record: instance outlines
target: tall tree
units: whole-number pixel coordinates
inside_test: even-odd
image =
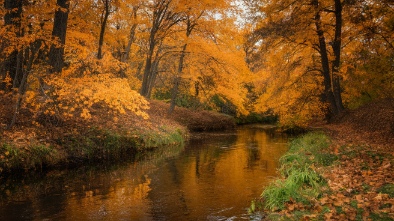
[[[141,95],[145,97],[150,97],[151,92],[154,84],[157,73],[158,61],[159,55],[161,50],[160,50],[159,46],[167,36],[169,32],[172,27],[183,19],[181,13],[174,10],[173,1],[171,0],[155,0],[152,5],[152,12],[151,24],[148,43],[148,49],[145,61],[145,66],[143,75],[141,91]]]
[[[338,90],[339,84],[339,77],[336,75],[335,80],[331,79],[338,73],[331,72],[330,64],[326,40],[321,19],[321,15],[323,8],[320,8],[319,4],[319,0],[313,0],[312,3],[315,9],[315,16],[314,18],[318,40],[318,51],[321,57],[321,62],[322,72],[324,79],[324,93],[322,96],[323,101],[330,103],[330,109],[331,113],[335,115],[339,113],[340,111],[338,106],[339,104],[334,93],[334,88]],[[340,48],[340,41],[335,43],[337,36],[337,30],[335,32],[335,39],[332,47],[336,49],[334,53],[335,57],[335,62],[334,60],[333,65],[338,64],[338,67],[336,67],[336,71],[338,71],[339,65],[339,57],[337,59],[338,47],[338,43]],[[337,29],[337,25],[335,25],[335,29]],[[339,54],[340,56],[340,49],[339,47]],[[334,71],[334,65],[333,69]],[[340,91],[339,94],[340,97]]]
[[[258,27],[250,37],[253,46],[249,48],[260,48],[251,50],[251,54],[263,54],[263,48],[268,49],[274,53],[276,51],[271,49],[276,48],[283,52],[283,47],[287,44],[293,45],[303,50],[303,54],[300,53],[297,57],[293,57],[296,66],[291,65],[287,71],[293,75],[305,76],[293,71],[298,70],[293,68],[297,66],[304,66],[304,74],[313,72],[320,73],[323,79],[322,84],[323,88],[321,97],[322,101],[328,105],[327,116],[337,115],[344,110],[342,99],[341,77],[340,73],[343,35],[342,36],[343,18],[343,3],[339,0],[322,0],[300,1],[278,0],[274,1],[264,1],[262,9],[265,16],[260,22]],[[294,49],[288,48],[286,53],[290,55]],[[303,65],[296,60],[303,60]],[[309,53],[310,48],[316,52]],[[308,59],[310,63],[305,63]],[[266,53],[265,57],[270,56]]]
[[[52,44],[49,53],[49,63],[51,66],[51,72],[60,72],[64,66],[64,47],[66,40],[67,26],[69,10],[69,0],[57,0],[57,6],[54,17],[54,23],[53,28],[52,35],[55,39],[56,43]]]
[[[170,104],[169,113],[172,113],[175,108],[176,100],[178,93],[179,86],[181,79],[182,71],[183,73],[184,63],[185,57],[188,44],[188,40],[193,30],[196,26],[198,23],[199,18],[204,14],[204,11],[200,12],[202,13],[193,16],[192,14],[187,13],[185,21],[186,25],[186,39],[184,44],[183,45],[180,53],[178,66],[176,74],[174,78],[174,85],[172,89],[171,96],[171,100]]]
[[[132,5],[132,14],[133,22],[130,28],[127,45],[126,44],[125,50],[123,55],[122,53],[121,60],[122,62],[126,62],[126,60],[128,60],[130,56],[131,47],[133,43],[135,40],[136,30],[138,25],[137,20],[137,15],[140,5]]]

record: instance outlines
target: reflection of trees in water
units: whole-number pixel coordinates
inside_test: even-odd
[[[254,166],[256,162],[258,162],[260,159],[260,152],[259,143],[256,141],[252,141],[254,142],[249,143],[246,145],[247,149],[246,149],[248,154],[247,167],[248,168],[250,168]]]
[[[205,136],[188,144],[184,151],[182,147],[172,148],[161,148],[157,151],[135,157],[143,160],[139,162],[125,161],[119,164],[99,165],[72,170],[54,171],[44,174],[40,177],[28,177],[17,179],[1,180],[0,188],[3,195],[0,199],[0,220],[9,220],[11,212],[24,211],[26,216],[30,214],[32,218],[38,219],[43,218],[60,219],[65,218],[60,216],[90,216],[94,218],[101,219],[107,215],[121,219],[125,215],[130,219],[139,219],[143,216],[148,219],[161,220],[184,220],[188,218],[192,219],[223,210],[219,215],[224,217],[236,213],[241,213],[253,196],[259,196],[262,190],[261,186],[267,181],[268,177],[276,174],[277,160],[285,149],[284,140],[261,130],[244,128],[228,134],[218,133],[209,136]],[[17,199],[18,203],[10,202]],[[234,208],[229,210],[223,208]]]
[[[287,143],[287,135],[277,132],[275,128],[266,128],[259,125],[250,125],[252,126],[247,126],[240,130],[238,130],[238,137],[236,145],[245,145],[248,158],[246,168],[251,169],[257,167],[261,170],[267,171],[271,168],[276,168],[276,164],[275,159],[277,158],[271,156],[277,156],[277,152],[281,151],[281,147],[285,143]]]
[[[174,157],[183,150],[184,146],[173,146],[159,149],[132,157],[139,161],[135,162],[126,156],[123,161],[116,163],[110,162],[99,164],[95,164],[75,169],[53,170],[42,174],[37,173],[17,175],[11,175],[0,179],[0,220],[18,220],[20,216],[29,217],[40,217],[45,218],[50,216],[50,214],[59,214],[66,209],[65,205],[70,205],[70,201],[79,203],[75,207],[76,209],[84,207],[81,203],[88,205],[96,195],[109,195],[112,193],[118,193],[120,197],[125,190],[124,188],[116,189],[116,186],[126,185],[124,180],[134,180],[129,184],[129,197],[134,200],[131,204],[137,204],[138,199],[146,199],[150,188],[149,186],[151,181],[146,175],[152,172],[169,157]],[[92,214],[96,208],[89,206],[87,210],[91,209]],[[107,201],[112,198],[116,201],[114,195],[106,199]]]

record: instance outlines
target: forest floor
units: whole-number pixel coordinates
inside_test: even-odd
[[[386,99],[377,102],[373,102],[353,111],[349,111],[336,119],[332,124],[325,125],[323,128],[329,134],[332,139],[332,151],[338,155],[340,163],[331,168],[323,174],[328,181],[332,193],[321,198],[320,201],[321,205],[332,205],[332,213],[325,213],[326,220],[394,220],[394,155],[393,151],[394,145],[394,99]]]
[[[317,169],[328,183],[329,191],[323,191],[320,197],[314,199],[312,205],[307,206],[293,202],[287,203],[285,209],[279,212],[280,216],[286,220],[328,220],[394,220],[394,156],[393,152],[394,144],[394,99],[388,99],[368,104],[356,110],[348,111],[337,118],[330,124],[314,125],[313,129],[323,130],[331,139],[330,152],[335,154],[338,158],[337,162],[330,166]],[[294,215],[308,210],[301,216]]]

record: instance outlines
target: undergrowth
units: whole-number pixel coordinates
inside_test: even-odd
[[[135,132],[125,131],[113,131],[94,127],[86,131],[80,131],[66,135],[56,140],[54,145],[31,144],[30,146],[25,146],[21,147],[3,142],[2,146],[0,146],[0,172],[9,172],[15,170],[28,170],[41,169],[44,167],[51,167],[65,163],[70,164],[77,164],[87,161],[91,162],[101,160],[117,160],[126,157],[133,158],[136,153],[149,149],[174,145],[183,145],[184,139],[186,132],[180,128],[162,126],[159,131],[147,130]],[[62,147],[58,150],[55,146]]]
[[[270,184],[262,193],[263,204],[262,205],[266,211],[273,212],[283,210],[288,204],[300,204],[306,207],[310,206],[312,201],[320,196],[321,192],[327,185],[325,179],[314,169],[318,166],[325,166],[330,165],[337,159],[336,155],[331,154],[327,151],[330,143],[329,138],[323,133],[317,132],[313,132],[293,140],[290,144],[288,152],[280,158],[280,166],[279,170],[281,177]],[[248,211],[252,212],[257,209],[253,202],[253,208]],[[272,219],[275,219],[273,215]]]
[[[49,146],[38,144],[31,144],[30,146],[22,148],[7,143],[3,143],[0,147],[0,172],[7,171],[13,169],[27,170],[32,169],[42,169],[43,165],[53,164],[57,162],[61,157],[58,152],[53,146]]]

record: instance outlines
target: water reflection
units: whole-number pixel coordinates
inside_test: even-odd
[[[276,175],[277,160],[285,152],[287,139],[284,135],[278,134],[257,128],[246,127],[230,133],[200,134],[197,139],[193,139],[185,148],[175,147],[145,156],[146,160],[135,162],[126,162],[116,165],[106,165],[98,167],[88,167],[77,170],[63,171],[53,171],[40,177],[14,178],[0,180],[0,220],[141,220],[234,220],[247,218],[246,209],[252,199],[258,197],[267,183]]]

